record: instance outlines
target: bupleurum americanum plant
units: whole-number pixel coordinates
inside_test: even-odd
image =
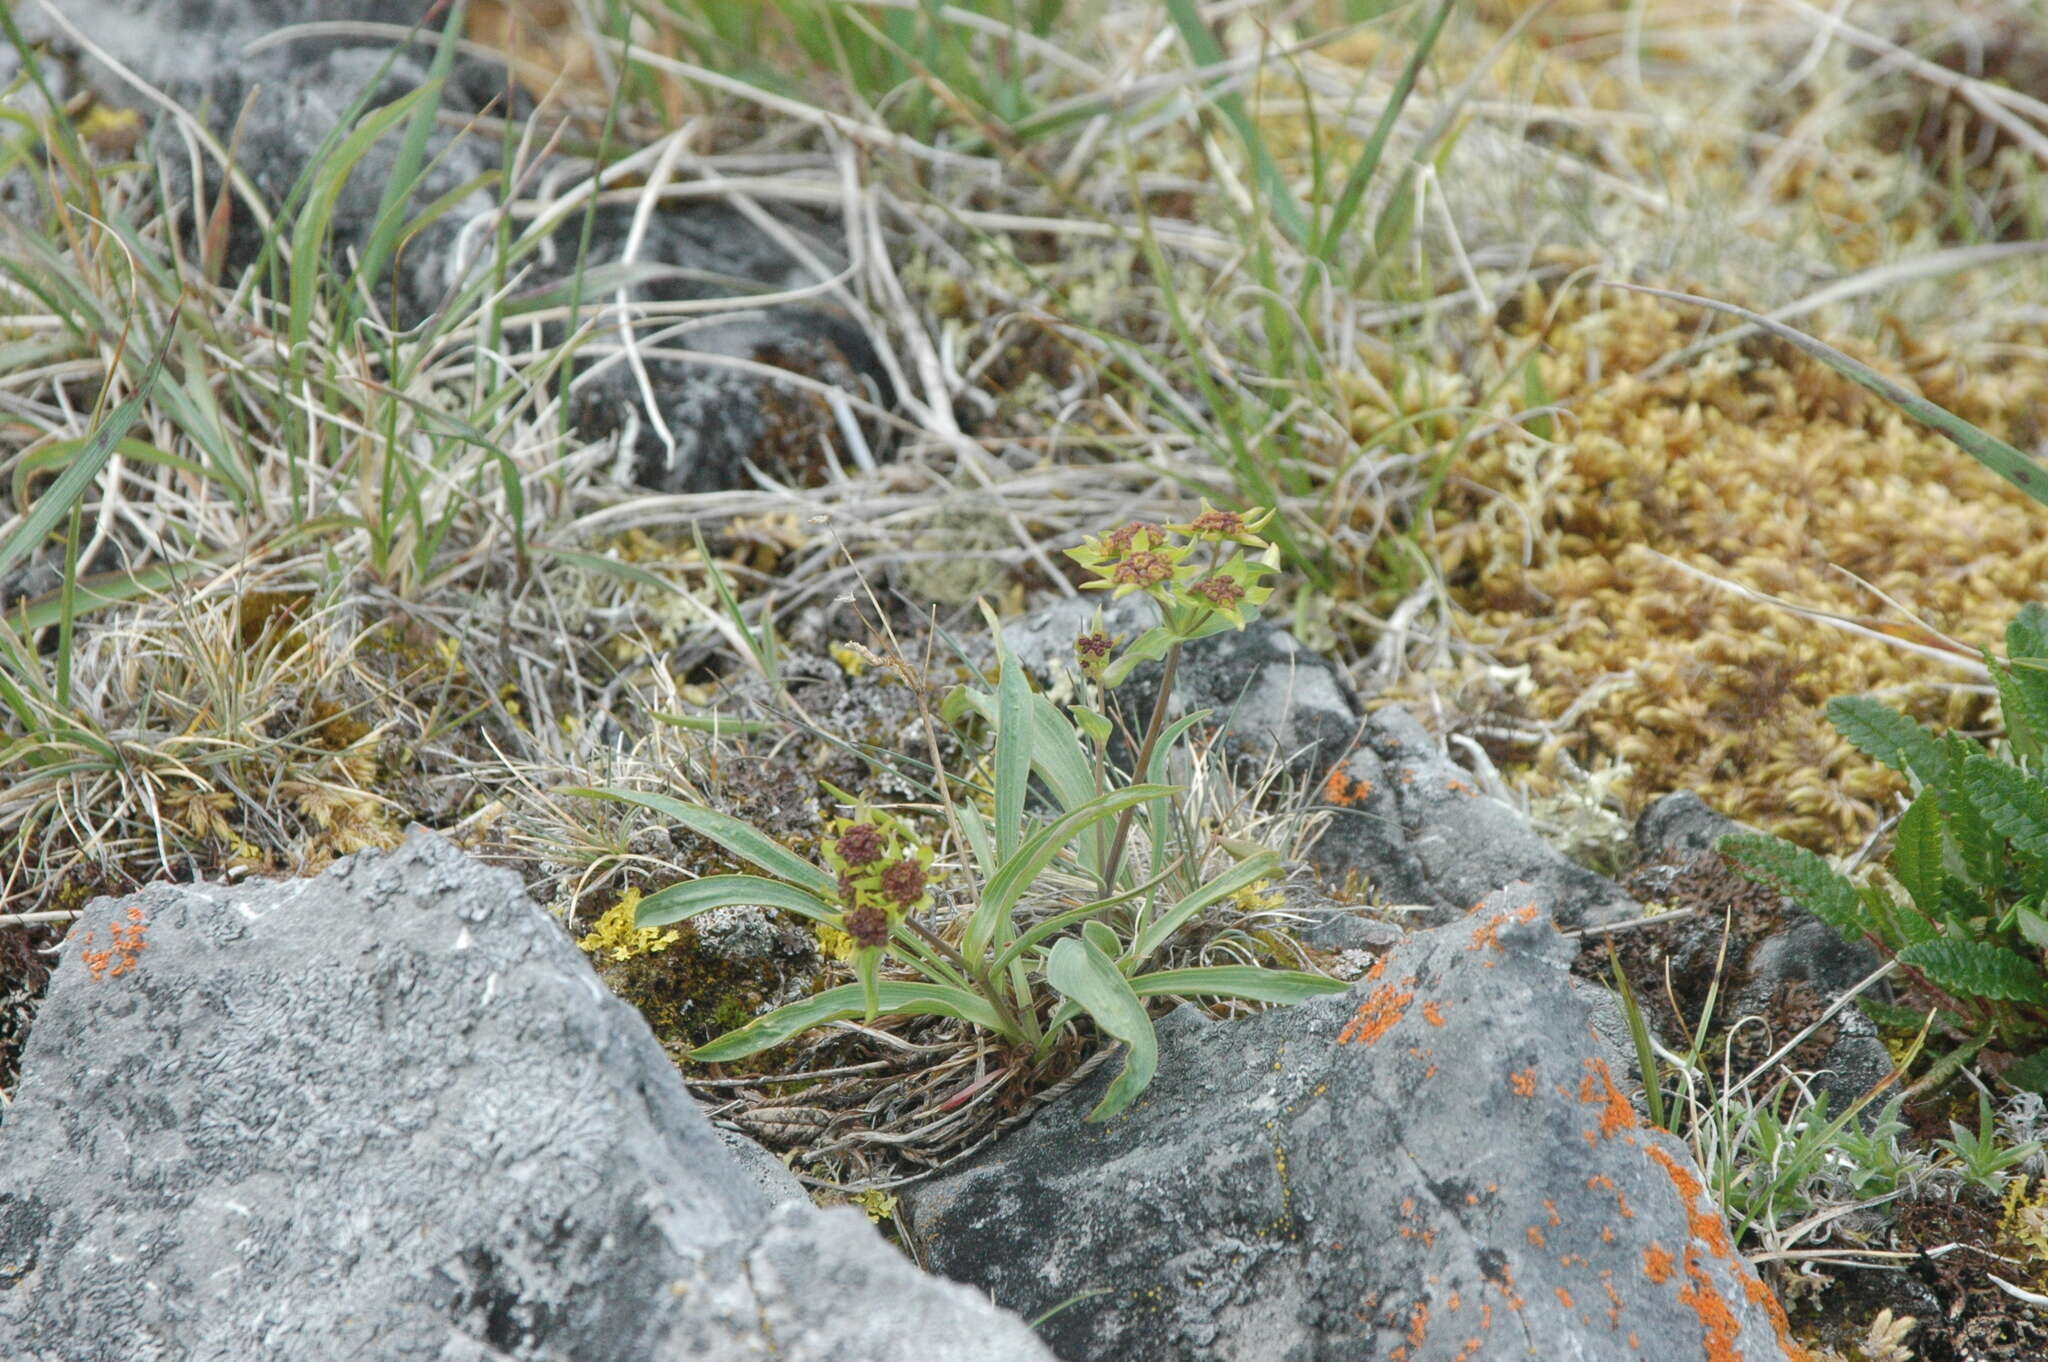
[[[703,876],[641,899],[634,926],[655,929],[725,905],[780,908],[838,936],[856,981],[774,1009],[690,1052],[700,1062],[740,1060],[836,1020],[921,1015],[957,1018],[998,1038],[1023,1065],[1042,1066],[1081,1019],[1126,1048],[1125,1064],[1089,1118],[1104,1121],[1128,1106],[1152,1081],[1158,1051],[1146,999],[1169,997],[1292,1003],[1347,986],[1325,975],[1246,964],[1147,969],[1170,939],[1212,906],[1278,873],[1279,857],[1271,850],[1215,847],[1184,812],[1185,791],[1169,781],[1172,750],[1210,711],[1169,718],[1173,683],[1187,644],[1249,623],[1271,594],[1279,553],[1259,535],[1271,511],[1234,512],[1204,505],[1185,524],[1130,523],[1067,551],[1113,599],[1142,594],[1156,605],[1158,623],[1131,640],[1112,638],[1097,619],[1075,642],[1082,695],[1064,708],[1034,690],[995,628],[999,675],[993,690],[962,685],[940,710],[948,723],[980,722],[993,740],[992,790],[947,774],[940,789],[966,858],[959,874],[940,875],[933,850],[904,819],[833,789],[846,812],[830,821],[818,866],[740,820],[668,796],[624,789],[582,792],[645,806],[675,819],[764,873]],[[1162,663],[1161,684],[1127,772],[1110,757],[1115,728],[1104,697],[1144,662]],[[1046,878],[1089,887],[1080,904],[1043,913]],[[1029,799],[1034,778],[1046,800]]]

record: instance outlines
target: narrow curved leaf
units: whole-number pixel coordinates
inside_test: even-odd
[[[1142,965],[1157,949],[1198,912],[1278,871],[1280,859],[1276,853],[1268,851],[1247,859],[1184,897],[1141,931],[1132,951],[1133,959]]]
[[[962,947],[965,958],[977,966],[986,956],[990,945],[999,934],[1007,935],[1008,918],[1020,897],[1077,834],[1125,808],[1172,792],[1169,787],[1134,785],[1093,798],[1038,832],[995,872],[984,887],[983,898],[969,922]]]
[[[1247,965],[1197,967],[1153,972],[1130,980],[1134,992],[1139,996],[1226,997],[1266,1003],[1295,1004],[1318,996],[1347,991],[1351,985],[1342,980],[1302,971],[1277,970]]]
[[[1006,861],[1014,854],[1022,838],[1026,789],[1032,763],[1034,740],[1029,714],[1030,689],[1022,665],[1007,650],[1001,650],[997,702],[995,764],[995,834],[999,861]]]
[[[664,795],[638,791],[574,787],[562,793],[638,805],[669,817],[770,874],[804,887],[823,898],[837,897],[838,882],[821,869],[800,858],[744,821]]]
[[[783,909],[824,925],[837,926],[841,916],[831,906],[806,891],[783,882],[750,875],[724,875],[700,878],[674,885],[646,897],[635,906],[634,924],[637,929],[659,927],[688,919],[713,908],[744,905]]]
[[[1048,956],[1046,974],[1050,985],[1085,1012],[1104,1033],[1126,1044],[1128,1051],[1123,1068],[1086,1120],[1092,1122],[1107,1120],[1128,1107],[1150,1083],[1157,1065],[1157,1042],[1150,1019],[1139,998],[1112,959],[1083,939],[1068,937],[1057,942]]]
[[[691,1051],[690,1057],[701,1062],[722,1062],[740,1058],[774,1046],[815,1027],[866,1016],[869,1002],[862,984],[840,986],[774,1010]],[[960,989],[927,983],[884,981],[875,984],[874,1001],[880,1013],[888,1015],[937,1015],[958,1018],[1000,1035],[1004,1033],[1001,1018],[987,1001]]]

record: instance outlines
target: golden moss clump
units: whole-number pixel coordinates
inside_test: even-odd
[[[1856,580],[1872,584],[1966,647],[1998,646],[2007,620],[2048,581],[2048,513],[1947,442],[1795,350],[1767,339],[1729,346],[1648,382],[1630,377],[1697,337],[1697,314],[1665,301],[1607,290],[1568,297],[1546,321],[1547,299],[1525,298],[1521,324],[1499,342],[1504,356],[1547,324],[1535,361],[1544,392],[1570,407],[1549,448],[1516,430],[1476,443],[1446,487],[1436,546],[1474,638],[1504,663],[1530,667],[1533,717],[1561,724],[1555,738],[1585,764],[1619,757],[1633,768],[1620,789],[1633,811],[1654,795],[1688,787],[1727,813],[1818,848],[1837,848],[1874,827],[1893,780],[1837,737],[1822,710],[1832,696],[1875,691],[1935,727],[1986,722],[1983,699],[1947,685],[1969,677],[1933,658],[1736,594],[1666,561],[1919,644],[1939,645]],[[2048,398],[2048,376],[2015,368],[1964,375],[1941,355],[1908,348],[1906,367],[1866,350],[1858,355],[1969,419],[2010,438],[2028,408]],[[1552,792],[1539,768],[1534,792]]]

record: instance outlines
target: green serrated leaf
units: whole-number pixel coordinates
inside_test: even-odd
[[[2021,906],[2015,909],[2015,924],[2024,939],[2036,948],[2048,950],[2048,919],[2033,908]]]
[[[1084,939],[1069,937],[1057,941],[1047,956],[1046,981],[1067,999],[1080,1007],[1104,1033],[1125,1043],[1128,1051],[1123,1068],[1086,1120],[1093,1122],[1108,1120],[1129,1106],[1149,1084],[1157,1065],[1157,1042],[1152,1023],[1137,995],[1111,958]]]
[[[1744,873],[1791,896],[1840,933],[1854,941],[1872,932],[1873,925],[1868,919],[1855,886],[1813,852],[1773,837],[1750,834],[1730,834],[1719,839],[1718,850],[1736,861]]]
[[[1929,980],[1947,992],[1963,997],[2022,1002],[2039,1006],[2048,1004],[2048,982],[2044,982],[2040,967],[2014,951],[1984,942],[1945,939],[1911,945],[1897,955],[1901,961],[1923,972]]]
[[[2048,685],[2036,688],[2023,680],[2024,671],[2004,664],[1986,652],[1985,660],[1999,697],[2002,722],[2014,757],[2024,764],[2038,763],[2048,748]]]
[[[2011,766],[1987,757],[1972,757],[1964,764],[1960,784],[1972,804],[1988,822],[2023,852],[2038,859],[2048,859],[2048,785]]]
[[[1858,750],[1902,774],[1910,774],[1926,785],[1942,784],[1948,765],[1937,737],[1910,718],[1868,697],[1844,696],[1828,701],[1825,713],[1838,732]]]
[[[1895,832],[1892,869],[1923,916],[1937,920],[1942,916],[1942,900],[1948,876],[1944,865],[1943,828],[1938,795],[1924,790],[1900,819]]]

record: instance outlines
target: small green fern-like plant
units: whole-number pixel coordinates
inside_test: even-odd
[[[1905,716],[1867,697],[1837,697],[1826,708],[1832,724],[1859,750],[1907,776],[1917,793],[1896,827],[1888,866],[1905,895],[1904,901],[1881,884],[1856,885],[1812,852],[1772,837],[1741,834],[1724,837],[1718,845],[1752,878],[1786,892],[1846,937],[1867,940],[1896,962],[1907,980],[1954,1018],[1971,1052],[1990,1044],[2025,1057],[2004,1072],[2009,1082],[2048,1091],[2048,1086],[2048,915],[2048,606],[2032,602],[2008,625],[2006,660],[1984,654],[2002,706],[2007,739],[2000,756],[1962,733],[1933,734]]]

